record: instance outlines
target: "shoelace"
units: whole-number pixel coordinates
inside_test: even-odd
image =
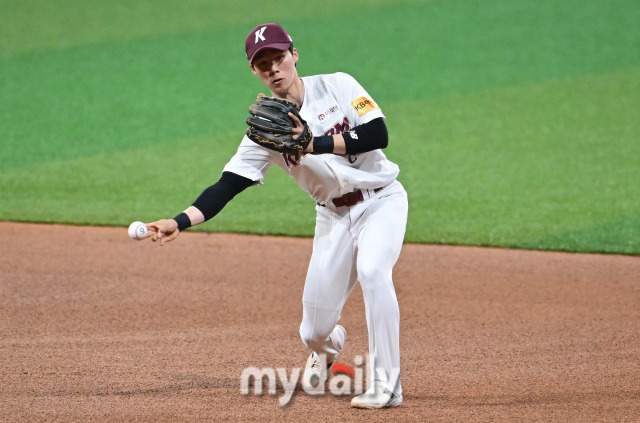
[[[317,373],[321,373],[323,370],[321,365],[321,361],[316,358],[317,356],[314,352],[314,361],[311,367],[313,370],[319,372]],[[327,370],[330,366],[331,367],[332,362],[331,364],[327,364]]]
[[[316,360],[315,360],[312,366],[312,369],[318,372],[320,372],[322,371],[322,367],[320,361]]]

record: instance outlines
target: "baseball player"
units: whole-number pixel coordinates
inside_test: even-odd
[[[290,36],[281,26],[271,23],[256,26],[246,37],[245,49],[251,70],[271,93],[271,99],[260,98],[250,111],[257,117],[247,119],[250,126],[236,153],[225,166],[219,180],[203,191],[190,207],[172,219],[166,219],[147,224],[150,236],[162,244],[175,239],[181,231],[212,218],[237,194],[251,186],[262,184],[269,168],[275,164],[284,170],[316,203],[317,216],[313,248],[303,294],[303,312],[300,333],[303,342],[311,351],[303,376],[302,385],[307,392],[317,387],[317,381],[324,381],[345,343],[347,331],[338,324],[343,306],[358,280],[363,291],[368,329],[370,386],[364,393],[353,398],[351,405],[358,408],[396,407],[403,401],[400,375],[399,308],[392,280],[392,270],[401,251],[407,222],[408,204],[406,192],[396,178],[400,169],[381,152],[389,144],[384,114],[374,100],[354,78],[344,73],[299,77],[296,68],[299,56]],[[270,137],[268,116],[276,114],[273,110],[259,114],[260,107],[279,106],[279,101],[296,106],[289,115],[290,127],[289,142],[298,143],[292,148],[273,147],[276,142],[285,138],[280,134]]]

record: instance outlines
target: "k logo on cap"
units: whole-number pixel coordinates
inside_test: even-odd
[[[269,23],[256,26],[247,36],[245,42],[245,49],[247,58],[251,64],[255,56],[261,51],[265,49],[271,48],[283,51],[287,50],[293,43],[291,38],[287,32],[279,25],[274,23]]]
[[[255,32],[255,44],[256,44],[260,41],[266,41],[265,37],[263,35],[267,27],[265,27],[267,26],[263,27],[259,30]]]

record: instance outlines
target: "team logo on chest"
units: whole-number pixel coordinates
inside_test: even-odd
[[[351,126],[350,122],[349,121],[345,116],[342,121],[343,122],[338,122],[330,128],[325,131],[324,135],[330,135],[341,134],[350,130]]]

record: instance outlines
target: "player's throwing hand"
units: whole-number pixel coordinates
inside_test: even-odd
[[[168,242],[173,241],[179,234],[178,226],[177,222],[173,219],[163,219],[158,221],[146,224],[148,230],[153,242],[159,241],[161,246]]]

